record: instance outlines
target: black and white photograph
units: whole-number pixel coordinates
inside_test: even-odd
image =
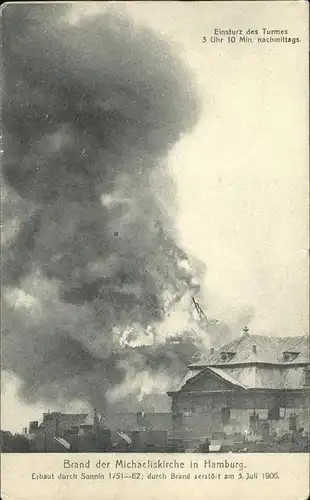
[[[292,2],[286,2],[283,16],[268,2],[230,2],[192,2],[41,2],[5,4],[1,11],[2,46],[1,163],[1,444],[1,454],[63,454],[64,469],[75,463],[76,453],[117,453],[117,460],[132,461],[139,454],[148,454],[149,466],[158,454],[193,454],[210,467],[226,453],[231,464],[250,453],[309,454],[309,302],[308,255],[307,22]]]

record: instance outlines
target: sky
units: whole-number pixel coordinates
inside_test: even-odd
[[[179,223],[185,243],[207,266],[206,283],[209,315],[237,324],[239,315],[253,313],[250,328],[256,333],[275,335],[295,335],[307,331],[308,276],[307,177],[307,95],[305,53],[305,46],[230,46],[200,44],[201,36],[210,34],[214,28],[272,28],[287,27],[305,39],[306,31],[291,3],[280,13],[272,3],[225,5],[225,10],[216,4],[200,4],[199,15],[197,5],[183,4],[178,6],[177,22],[173,6],[163,21],[155,6],[148,5],[145,11],[135,6],[144,20],[148,19],[164,33],[170,32],[183,46],[184,56],[195,73],[205,104],[205,111],[195,131],[176,146],[170,157],[170,164],[178,183],[181,214]]]
[[[179,51],[194,76],[203,104],[203,112],[194,130],[184,135],[168,154],[168,165],[176,184],[178,207],[177,227],[183,247],[204,262],[207,269],[204,285],[208,315],[230,324],[233,334],[238,335],[247,322],[252,333],[285,336],[308,334],[308,178],[307,167],[308,149],[307,132],[308,116],[307,112],[308,92],[306,61],[307,53],[306,24],[293,3],[264,2],[218,3],[163,3],[159,6],[155,3],[133,2],[117,6],[131,15],[137,24],[146,25],[178,44]],[[263,27],[274,29],[289,29],[292,35],[301,37],[303,43],[279,45],[202,44],[202,36],[212,36],[214,28],[259,29]],[[17,397],[18,379],[6,373],[2,378],[2,428],[17,430],[44,411],[47,407],[26,405]],[[73,6],[70,22],[77,23],[80,16],[95,14],[106,6],[93,3],[86,6],[80,3]],[[70,409],[78,411],[78,406]]]

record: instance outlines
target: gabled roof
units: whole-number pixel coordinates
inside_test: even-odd
[[[132,442],[132,440],[125,432],[119,431],[115,433],[124,440],[127,444],[131,444]]]
[[[286,365],[291,364],[309,364],[309,335],[290,337],[279,337],[243,334],[244,335],[209,354],[203,357],[200,361],[190,365],[190,369],[207,366],[226,366],[242,364],[261,363],[266,363]],[[288,363],[283,360],[283,352],[293,352],[298,354],[295,358]],[[234,356],[225,360],[221,359],[221,352],[235,353]]]
[[[70,449],[70,443],[64,439],[60,437],[54,437],[55,442],[56,441],[64,447],[64,448],[69,449]]]
[[[189,370],[181,381],[176,389],[176,391],[179,391],[187,382],[191,380],[204,370],[202,369],[204,368],[199,368],[195,369],[191,369]]]
[[[228,373],[223,370],[224,369],[212,367],[208,367],[209,370],[217,375],[222,379],[226,381],[235,386],[245,389],[247,388],[247,386],[240,382],[240,381],[233,377]]]
[[[190,386],[199,379],[204,377],[208,373],[214,374],[216,378],[228,383],[231,387],[232,386],[239,388],[245,389],[248,387],[222,369],[213,367],[206,367],[199,370],[194,371],[194,370],[189,371],[187,375],[184,378],[179,386],[176,390],[176,392],[183,390],[190,389]]]

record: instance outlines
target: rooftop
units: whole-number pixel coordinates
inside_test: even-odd
[[[260,335],[251,335],[246,327],[242,336],[225,345],[218,349],[211,350],[197,362],[190,365],[190,368],[195,368],[207,366],[226,366],[252,364],[260,363],[264,364],[287,365],[309,364],[309,335],[289,337],[266,336]]]
[[[75,426],[73,425],[78,425],[86,423],[87,418],[88,420],[88,415],[87,413],[79,414],[67,414],[59,412],[52,412],[50,413],[44,413],[43,416],[43,422],[46,422],[46,420],[56,420],[60,423]]]

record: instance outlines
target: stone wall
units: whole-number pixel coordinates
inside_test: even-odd
[[[296,423],[297,428],[302,427],[307,431],[309,427],[309,411],[305,404],[305,399],[298,395],[291,394],[283,399],[283,394],[263,392],[252,395],[243,393],[219,393],[204,395],[177,394],[172,406],[174,429],[179,430],[188,436],[197,437],[210,437],[216,432],[228,434],[240,433],[246,435],[254,432],[250,424],[250,417],[254,415],[261,423],[260,429],[269,429],[269,433],[276,432],[278,436],[289,432],[290,416],[295,414],[297,418]],[[288,407],[281,406],[288,401]],[[271,412],[275,409],[275,414]]]

